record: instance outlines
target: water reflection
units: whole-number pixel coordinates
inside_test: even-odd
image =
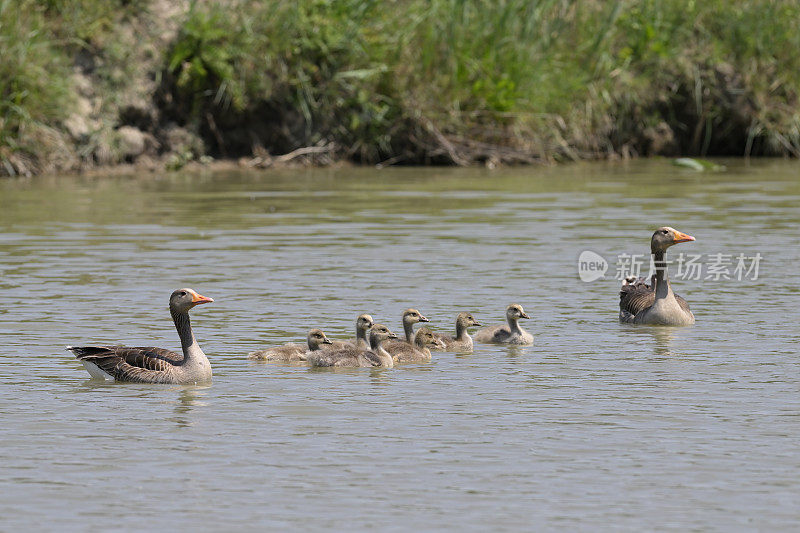
[[[532,346],[507,345],[506,347],[505,345],[506,353],[513,359],[520,357],[526,356],[532,347]]]
[[[87,379],[81,381],[75,386],[73,390],[78,393],[85,393],[105,389],[112,389],[118,384],[111,380],[87,378]],[[76,368],[73,364],[68,367],[73,370]],[[80,367],[80,371],[84,372],[82,364]]]
[[[674,341],[677,328],[671,327],[663,327],[651,327],[645,328],[648,334],[652,335],[654,342],[654,354],[663,357],[670,357],[674,356],[672,345]]]
[[[195,418],[188,416],[199,407],[204,407],[208,405],[208,402],[202,400],[206,395],[208,390],[212,385],[191,385],[180,387],[176,389],[171,389],[171,391],[178,390],[178,395],[174,402],[175,405],[174,410],[175,415],[169,419],[180,427],[189,427],[195,424]]]

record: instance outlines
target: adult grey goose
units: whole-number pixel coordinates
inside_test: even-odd
[[[189,288],[176,289],[170,296],[169,305],[170,312],[181,342],[182,355],[163,348],[149,347],[105,346],[85,346],[79,347],[67,346],[84,365],[91,376],[95,378],[120,381],[148,383],[183,384],[211,381],[212,369],[208,359],[196,341],[189,319],[189,310],[198,305],[213,302],[213,299],[201,295]]]
[[[682,298],[674,293],[668,278],[668,271],[666,259],[666,249],[678,243],[696,241],[694,237],[667,226],[656,229],[651,238],[651,253],[653,257],[656,273],[652,276],[650,286],[643,277],[633,281],[628,278],[624,281],[619,294],[619,320],[624,323],[677,326],[691,325],[695,323],[695,318],[687,302]]]

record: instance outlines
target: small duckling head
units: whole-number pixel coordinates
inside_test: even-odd
[[[332,344],[332,341],[330,341],[322,330],[318,329],[311,329],[308,334],[307,339],[308,345],[310,350],[313,351],[318,350],[322,344]]]
[[[368,314],[362,314],[357,317],[356,326],[358,330],[366,332],[368,330],[373,327],[374,322],[372,317]]]
[[[651,239],[651,253],[663,252],[672,245],[684,242],[696,241],[695,237],[691,236],[669,227],[661,227],[654,232]]]
[[[512,304],[508,306],[506,313],[507,320],[518,320],[522,318],[529,319],[530,317],[524,310],[522,306],[518,304]]]
[[[421,322],[429,322],[429,319],[422,315],[417,309],[410,308],[405,310],[403,314],[403,324],[415,324]]]
[[[475,326],[482,326],[482,324],[476,321],[471,313],[465,312],[461,312],[457,317],[456,323],[457,327],[465,328]]]
[[[192,308],[197,305],[213,302],[214,300],[208,297],[202,296],[192,289],[188,288],[176,289],[171,295],[169,303],[170,310],[182,313],[188,312]]]
[[[421,327],[417,332],[414,341],[415,345],[420,349],[425,348],[435,348],[441,346],[441,343],[435,337],[433,333],[429,328],[425,327]]]
[[[374,324],[370,331],[370,345],[374,350],[384,341],[390,339],[396,339],[397,335],[389,330],[389,328],[384,325],[380,324]]]

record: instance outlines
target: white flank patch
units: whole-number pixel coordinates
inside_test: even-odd
[[[94,363],[84,360],[80,360],[83,364],[92,378],[97,379],[109,380],[113,381],[114,377],[109,374],[101,369]]]

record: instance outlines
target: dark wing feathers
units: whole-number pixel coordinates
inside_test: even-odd
[[[640,278],[633,282],[622,286],[620,292],[620,300],[619,304],[621,317],[625,316],[631,319],[640,312],[648,308],[654,304],[655,300],[655,277],[653,276],[651,283],[647,283],[646,278]],[[685,299],[676,294],[675,299],[683,310],[689,312],[690,308]]]
[[[183,360],[183,356],[166,349],[153,347],[97,346],[69,347],[79,360],[84,360],[92,362],[102,370],[120,381],[149,382],[171,381],[171,373],[175,366],[180,365]]]
[[[119,347],[120,350],[124,350],[126,353],[130,351],[135,351],[139,354],[148,358],[160,360],[171,364],[172,365],[178,365],[182,363],[184,359],[183,355],[164,348],[150,347]]]
[[[652,287],[643,282],[623,286],[620,291],[620,303],[619,301],[620,310],[634,316],[643,310],[653,305],[655,298],[655,293]]]

